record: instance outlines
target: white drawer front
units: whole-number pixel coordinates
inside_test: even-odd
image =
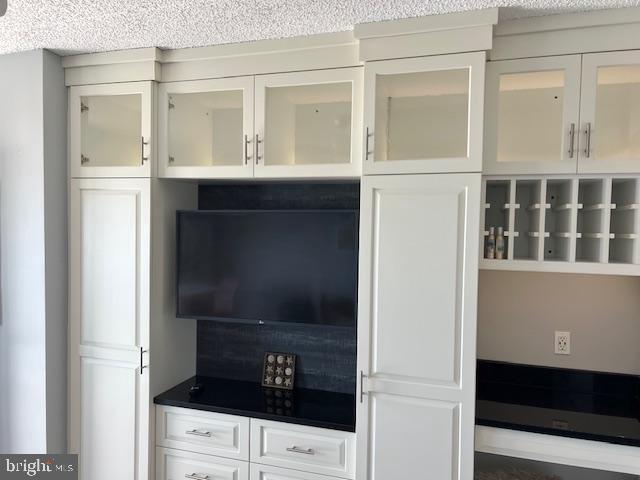
[[[314,473],[350,478],[355,478],[355,435],[352,433],[259,420],[253,419],[251,423],[251,462],[259,463],[301,470]]]
[[[156,450],[157,462],[156,480],[249,480],[249,466],[248,462],[241,461],[170,449],[158,447]]]
[[[336,478],[328,476],[294,470],[271,466],[252,463],[249,468],[251,472],[250,477],[251,480],[331,480]]]
[[[157,442],[158,446],[173,448],[243,460],[249,460],[249,419],[247,418],[174,407],[163,407],[156,407],[157,416],[156,420]]]

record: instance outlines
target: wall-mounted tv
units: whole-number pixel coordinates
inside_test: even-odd
[[[262,324],[275,323],[292,323],[355,327],[357,307],[358,218],[357,210],[276,210],[226,211],[181,211],[177,213],[177,317],[207,320],[221,320]]]

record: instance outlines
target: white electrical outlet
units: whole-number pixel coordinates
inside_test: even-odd
[[[562,355],[570,355],[571,351],[571,336],[570,332],[560,331],[555,331],[555,349],[554,353]]]

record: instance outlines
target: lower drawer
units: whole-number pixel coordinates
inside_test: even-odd
[[[336,480],[336,477],[333,477],[310,473],[300,471],[265,465],[254,464],[250,464],[251,475],[250,476],[251,480]]]
[[[156,480],[249,480],[249,463],[242,461],[172,449],[157,447],[156,452]]]
[[[355,434],[347,432],[268,421],[251,419],[251,431],[250,462],[303,471],[318,474],[351,479],[355,478]]]

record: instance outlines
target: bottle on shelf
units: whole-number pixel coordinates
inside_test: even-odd
[[[504,259],[505,247],[505,241],[504,236],[503,227],[498,227],[497,231],[497,235],[495,241],[495,259]]]
[[[496,240],[495,235],[495,227],[490,227],[488,236],[487,238],[485,254],[485,258],[490,259],[494,259],[495,257]]]

